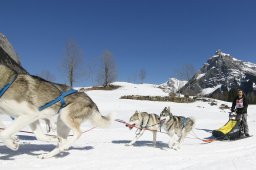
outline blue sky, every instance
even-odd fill
[[[118,81],[134,81],[140,69],[146,69],[146,75],[145,83],[163,83],[170,77],[176,76],[174,71],[186,64],[193,64],[198,70],[217,49],[230,54],[239,59],[256,63],[256,1],[252,0],[142,0],[30,0],[5,0],[1,2],[0,19],[0,32],[4,33],[13,45],[20,57],[23,65],[31,74],[38,74],[45,70],[49,70],[55,77],[57,82],[64,83],[64,78],[60,68],[62,58],[65,54],[65,45],[68,40],[72,39],[77,42],[78,46],[82,49],[85,63],[100,57],[107,48],[110,51],[115,59],[118,71]],[[82,80],[75,85],[88,85],[93,84],[88,80]]]

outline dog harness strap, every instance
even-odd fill
[[[64,98],[79,91],[72,89],[71,89],[66,92],[62,92],[60,96],[53,100],[38,108],[39,111],[41,111],[53,105],[58,102],[61,102],[61,106],[60,110],[61,109],[64,107],[65,107],[66,104],[64,99],[66,99]]]
[[[0,96],[1,98],[4,94],[9,88],[17,78],[18,75],[16,75],[18,74],[14,75],[9,83],[5,85],[1,90],[0,88]]]
[[[148,122],[149,124],[150,116],[149,114],[148,119],[145,125],[144,124],[144,120],[143,118],[140,126],[141,129],[146,128],[147,128]]]
[[[143,124],[144,120],[143,117],[140,125],[141,130],[143,128]]]
[[[146,125],[145,126],[145,127],[149,127],[148,126],[150,120],[150,117],[153,115],[149,114],[148,120]]]
[[[183,129],[186,125],[186,118],[182,116],[181,118],[182,122],[182,127]]]

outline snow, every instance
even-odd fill
[[[244,64],[243,69],[242,67],[243,71],[244,71],[248,73],[252,73],[252,74],[256,75],[256,64],[248,62],[243,62]]]
[[[218,58],[220,56],[218,55],[214,55],[209,59],[214,58]]]
[[[121,86],[121,88],[119,90],[115,91],[109,91],[109,93],[119,95],[135,95],[133,94],[139,95],[143,95],[148,96],[146,95],[153,96],[157,95],[160,96],[165,96],[169,95],[161,90],[163,89],[158,88],[158,85],[148,84],[140,84],[138,85],[130,83],[124,82],[115,82],[117,83],[113,83],[113,85]]]
[[[205,73],[201,73],[203,74],[197,74],[199,75],[195,78],[198,80],[205,76]]]
[[[203,96],[208,95],[212,93],[218,89],[221,88],[222,85],[218,85],[216,86],[211,88],[207,88],[203,89],[201,93],[199,94]]]
[[[220,55],[223,56],[229,56],[231,55],[223,52],[220,52]]]
[[[236,58],[232,57],[233,60],[236,61],[242,61]]]
[[[18,133],[20,140],[20,147],[18,151],[12,151],[7,148],[0,142],[0,169],[3,170],[67,170],[73,169],[80,170],[88,169],[89,170],[131,170],[135,169],[142,170],[152,170],[159,169],[163,170],[178,169],[187,169],[191,170],[206,169],[234,169],[245,170],[254,169],[256,165],[256,139],[255,135],[256,121],[256,105],[249,105],[248,112],[249,116],[248,121],[250,132],[254,136],[250,138],[246,139],[229,142],[215,142],[208,144],[204,144],[191,133],[188,136],[185,140],[181,150],[177,151],[168,148],[168,144],[169,137],[162,133],[158,133],[157,138],[157,148],[152,147],[152,134],[148,131],[140,138],[135,146],[125,146],[135,135],[135,129],[129,130],[122,124],[117,122],[113,122],[112,126],[107,129],[96,128],[83,134],[79,140],[74,144],[70,150],[54,158],[41,160],[36,157],[39,154],[47,152],[53,149],[56,145],[35,140],[32,134]],[[129,117],[137,110],[159,114],[165,106],[170,106],[171,110],[175,115],[192,116],[196,121],[196,128],[193,130],[197,137],[204,138],[211,136],[208,130],[216,129],[224,125],[228,119],[228,110],[223,111],[218,108],[221,104],[232,105],[230,103],[219,101],[217,106],[211,106],[206,102],[199,101],[192,103],[157,102],[129,100],[119,99],[123,95],[131,94],[150,95],[166,95],[154,85],[145,84],[137,85],[126,83],[116,83],[124,87],[111,91],[101,91],[103,90],[88,91],[87,93],[94,101],[98,106],[103,116],[111,112],[117,112],[116,118],[128,121]],[[90,124],[84,123],[81,129],[84,131],[92,127]],[[8,125],[11,121],[7,116],[0,116]]]
[[[218,54],[216,54],[211,57],[210,58],[210,59],[215,58],[217,58],[221,56],[229,56],[231,55],[220,51],[218,52],[216,53]]]
[[[245,66],[246,65],[248,67],[252,68],[256,68],[256,64],[249,62],[243,62]]]
[[[185,85],[188,81],[179,80],[175,78],[170,78],[168,81],[160,85],[158,86],[162,88],[163,88],[166,93],[170,93],[171,92],[175,93]]]

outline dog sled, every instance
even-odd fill
[[[235,112],[231,112],[229,115],[229,120],[225,125],[220,128],[216,130],[213,130],[212,133],[213,137],[217,140],[235,140],[245,138],[244,133],[244,129],[243,124],[241,120],[241,115],[240,115]]]

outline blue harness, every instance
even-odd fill
[[[182,126],[183,129],[186,125],[187,121],[187,119],[185,117],[181,116]]]
[[[59,110],[59,111],[66,106],[66,102],[65,102],[64,98],[70,95],[78,92],[77,90],[71,89],[65,92],[61,92],[61,95],[56,98],[53,100],[38,108],[39,111],[41,111],[51,106],[60,101],[61,102],[61,106]],[[9,83],[5,85],[1,90],[0,88],[0,96],[1,98],[4,94],[10,87],[17,78],[18,75],[17,74],[14,76],[13,77]]]
[[[1,89],[0,90],[0,96],[1,98],[4,94],[9,88],[17,78],[18,75],[14,75],[16,76],[13,76],[12,80]]]
[[[53,100],[38,108],[39,111],[41,111],[49,107],[50,107],[56,103],[60,101],[61,102],[61,106],[59,110],[59,111],[66,106],[66,102],[65,102],[64,98],[70,95],[78,92],[77,90],[71,89],[65,92],[62,92],[60,96],[59,96]]]

